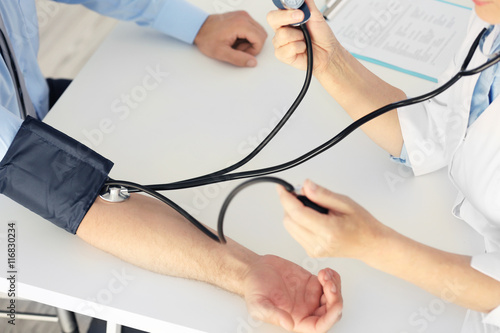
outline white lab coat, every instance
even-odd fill
[[[474,256],[471,265],[476,269],[489,276],[500,281],[500,97],[496,98],[478,119],[468,129],[467,126],[472,94],[479,75],[463,78],[447,91],[434,99],[418,105],[400,109],[398,113],[405,143],[415,175],[421,175],[448,166],[450,179],[459,192],[452,214],[463,220],[485,238],[485,253]],[[500,307],[485,315],[469,311],[461,333],[483,333],[500,332]],[[489,25],[473,15],[464,44],[455,57],[453,63],[443,76],[443,80],[448,79],[458,71],[474,40],[481,30]],[[488,54],[494,39],[500,32],[500,26],[496,26],[484,43],[484,52]],[[468,68],[472,68],[485,62],[487,58],[478,49]]]

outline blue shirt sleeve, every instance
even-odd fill
[[[4,157],[19,129],[23,121],[18,117],[17,117],[9,111],[1,106],[0,107],[0,162]]]
[[[133,21],[142,26],[151,27],[171,36],[187,43],[193,43],[195,37],[208,16],[208,14],[195,6],[183,0],[53,0],[57,2],[72,4],[81,4],[90,9],[104,15],[116,18],[120,20]]]
[[[410,161],[406,147],[406,146],[404,143],[400,154],[399,157],[390,156],[391,160],[397,163],[402,164],[410,168],[412,167]]]

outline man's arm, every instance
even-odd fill
[[[136,194],[123,203],[110,203],[97,199],[81,223],[76,234],[85,241],[126,261],[157,273],[203,281],[245,297],[249,312],[256,318],[285,328],[290,331],[312,333],[326,331],[341,318],[342,300],[340,289],[340,276],[330,269],[322,270],[317,277],[291,262],[275,256],[261,256],[229,239],[226,245],[214,242],[168,206],[146,195]]]
[[[136,23],[141,26],[153,28],[172,37],[189,44],[193,43],[194,39],[203,23],[209,17],[207,13],[188,2],[183,0],[159,0],[155,1],[143,0],[134,0],[136,1],[124,0],[52,0],[57,2],[71,4],[80,4],[100,14],[124,21],[131,21]]]
[[[77,0],[55,0],[55,1],[73,4],[81,4],[101,14],[122,20],[133,21],[142,26],[151,27],[170,36],[189,44],[195,44],[203,54],[209,57],[241,67],[253,67],[257,65],[256,55],[260,52],[268,35],[263,27],[245,12],[241,11],[210,15],[185,0],[161,0],[157,1],[141,0],[134,1],[124,0],[113,1]]]
[[[325,269],[315,276],[289,261],[273,256],[259,256],[231,240],[226,246],[214,242],[160,201],[138,194],[123,203],[110,204],[97,198],[113,164],[108,160],[48,125],[28,117],[21,125],[0,164],[0,192],[70,233],[76,233],[84,240],[97,247],[136,265],[159,273],[198,280],[210,283],[245,297],[249,310],[258,318],[298,332],[324,332],[338,320],[342,303],[339,277],[331,269]]]
[[[232,241],[225,245],[217,243],[202,233],[170,207],[144,195],[136,194],[126,201],[121,203],[109,203],[98,198],[94,203],[81,223],[77,231],[78,236],[95,247],[102,249],[124,260],[146,269],[162,274],[194,279],[207,282],[213,284],[240,295],[244,295],[243,288],[241,282],[248,273],[249,268],[260,256]]]

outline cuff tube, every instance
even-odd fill
[[[21,126],[6,154],[0,164],[0,192],[49,221],[75,235],[80,223],[98,195],[102,186],[107,179],[113,163],[70,137],[35,119],[28,117]]]

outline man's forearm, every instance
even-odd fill
[[[199,280],[210,283],[237,294],[243,295],[241,282],[248,271],[249,265],[257,260],[259,256],[231,240],[225,245],[218,244],[202,233],[172,209],[155,199],[135,193],[128,201],[121,203],[108,203],[98,198],[87,214],[77,230],[77,235],[92,245],[140,267],[162,274]]]

